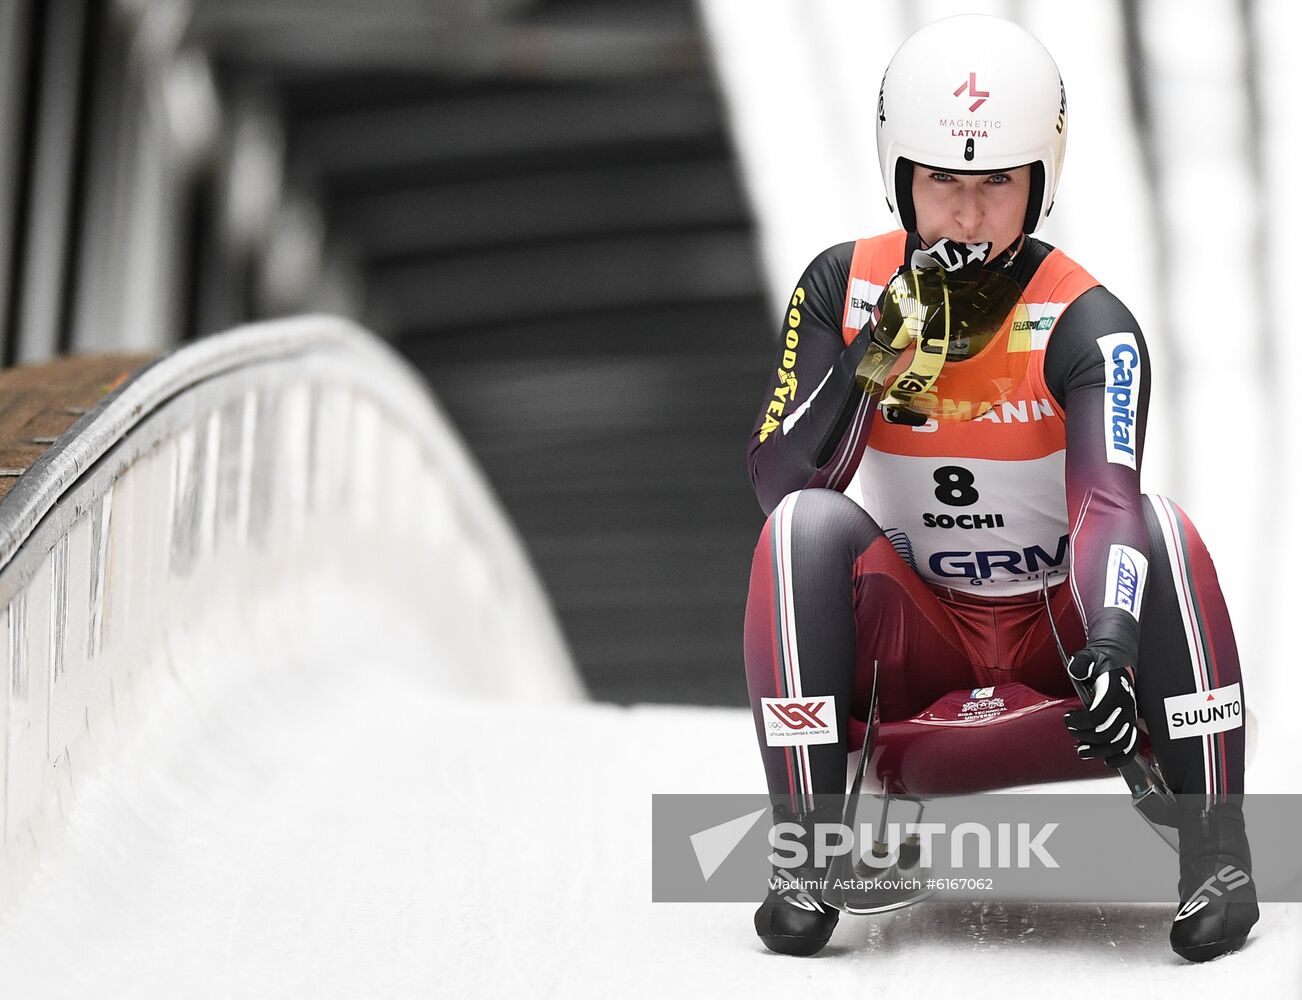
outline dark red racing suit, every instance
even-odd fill
[[[1140,711],[1162,770],[1175,792],[1205,793],[1213,801],[1242,791],[1244,762],[1243,697],[1235,638],[1211,559],[1186,514],[1168,499],[1139,492],[1149,388],[1149,361],[1142,333],[1124,305],[1060,251],[1029,237],[989,266],[1001,270],[1021,287],[1027,311],[1006,325],[999,351],[1022,360],[1014,388],[985,412],[913,426],[886,423],[854,380],[854,342],[885,285],[919,245],[917,236],[897,232],[828,249],[810,264],[791,297],[776,368],[749,443],[749,473],[768,520],[754,553],[745,623],[745,663],[756,728],[772,798],[802,812],[817,794],[843,793],[850,717],[863,718],[874,660],[882,720],[908,718],[950,691],[1020,681],[1048,695],[1073,693],[1050,631],[1050,612],[1069,654],[1088,644],[1136,670]],[[821,703],[819,726],[811,725],[806,708]],[[986,350],[960,364],[979,365]]]

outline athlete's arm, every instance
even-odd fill
[[[1066,413],[1067,440],[1065,469],[1073,595],[1087,630],[1088,647],[1107,658],[1110,667],[1136,667],[1143,585],[1146,577],[1148,549],[1140,495],[1140,470],[1148,408],[1150,364],[1144,339],[1131,312],[1105,288],[1096,287],[1079,296],[1064,313],[1050,337],[1044,367],[1046,384]]]
[[[871,400],[855,385],[854,372],[865,351],[867,338],[862,337],[847,348],[842,335],[842,320],[853,248],[852,242],[833,247],[818,256],[804,272],[788,303],[774,369],[749,441],[748,468],[759,502],[768,515],[784,496],[802,488],[822,486],[843,490],[857,464],[856,453],[862,453],[872,412]]]

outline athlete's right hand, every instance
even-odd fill
[[[928,248],[915,250],[909,263],[901,266],[883,288],[858,336],[846,348],[842,363],[849,362],[860,387],[871,395],[883,389],[900,355],[919,335],[917,324],[925,314],[941,315],[949,309],[937,310],[940,299],[934,299],[924,306],[919,304],[926,301],[925,284],[934,296],[945,283],[938,277],[929,282],[917,276],[902,287],[897,284],[905,275],[916,272],[925,272],[935,276],[946,274],[952,279],[975,280],[992,247],[989,243],[965,244],[942,238]],[[911,302],[910,308],[901,312],[901,301]]]
[[[908,333],[897,324],[883,324],[884,302],[890,286],[888,282],[871,310],[868,318],[859,333],[843,351],[842,362],[854,376],[856,382],[863,391],[871,395],[881,393],[888,375],[902,351],[911,342]]]

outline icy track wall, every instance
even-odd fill
[[[499,506],[418,376],[379,341],[340,319],[306,317],[247,327],[186,347],[142,370],[82,418],[25,473],[0,503],[0,653],[4,659],[0,712],[4,850],[0,907],[12,902],[85,777],[147,718],[159,683],[196,693],[254,671],[292,663],[309,679],[312,663],[395,662],[429,674],[431,683],[452,694],[556,700],[582,696],[581,686],[549,607]]]

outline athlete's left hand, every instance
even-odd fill
[[[1077,752],[1083,758],[1103,758],[1108,767],[1119,768],[1133,759],[1138,743],[1137,705],[1132,669],[1126,666],[1112,666],[1105,655],[1088,647],[1072,656],[1068,668],[1069,673],[1092,691],[1093,697],[1089,706],[1066,713],[1065,718],[1068,730],[1077,742]]]

